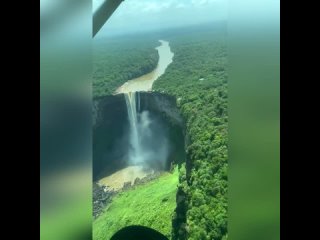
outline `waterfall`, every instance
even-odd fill
[[[134,92],[124,93],[126,102],[127,110],[128,114],[130,123],[134,128],[135,129],[136,129],[138,120],[137,116],[136,105],[136,92]]]
[[[128,161],[129,165],[144,165],[142,166],[150,165],[157,166],[163,169],[168,155],[168,147],[165,132],[161,129],[161,125],[151,116],[149,111],[145,110],[141,112],[140,99],[140,92],[130,92],[124,93],[126,104],[129,123],[129,138]]]
[[[137,112],[136,93],[137,92],[130,92],[124,94],[126,102],[127,109],[130,126],[130,138],[129,161],[133,164],[138,164],[139,162],[140,156],[142,155],[141,148],[141,144],[140,140],[138,127],[139,121],[138,116],[139,112]]]
[[[140,92],[137,92],[138,100],[138,112],[140,112]]]

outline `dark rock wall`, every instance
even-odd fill
[[[125,99],[123,94],[119,94],[95,99],[93,105],[93,180],[95,181],[104,176],[106,176],[126,166],[128,157],[126,156],[129,145],[128,136],[129,124]],[[168,171],[172,162],[181,163],[185,160],[185,125],[183,120],[176,105],[176,101],[175,97],[169,95],[156,92],[140,92],[140,101],[141,111],[147,110],[160,121],[168,133],[168,137],[170,148],[168,160],[166,167]]]

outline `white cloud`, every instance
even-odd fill
[[[182,9],[187,7],[187,5],[183,3],[178,3],[175,7],[178,9]]]
[[[191,4],[196,7],[200,7],[210,4],[218,2],[221,2],[225,0],[191,0]]]
[[[168,27],[180,26],[226,19],[227,16],[226,9],[227,0],[124,0],[105,26],[106,31],[126,32],[147,29],[154,29]],[[102,0],[93,0],[97,2]]]
[[[126,15],[130,14],[151,13],[158,13],[163,12],[169,9],[184,9],[188,8],[190,9],[196,7],[207,7],[210,5],[215,4],[221,2],[225,2],[228,0],[125,0],[121,5],[121,13],[125,14]],[[92,0],[98,2],[104,1],[102,0]]]
[[[100,5],[105,1],[103,0],[92,0],[92,11],[95,12]]]
[[[161,2],[155,1],[153,2],[147,2],[142,9],[143,12],[160,12],[171,7],[172,6],[172,2],[168,1]]]

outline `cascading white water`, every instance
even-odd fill
[[[134,165],[141,164],[143,165],[147,162],[152,164],[156,162],[164,164],[167,158],[168,150],[166,134],[158,123],[156,123],[154,115],[147,111],[142,111],[140,104],[140,92],[146,92],[152,90],[153,82],[161,76],[172,62],[174,54],[171,51],[168,41],[158,40],[161,44],[157,49],[159,56],[159,60],[156,68],[151,72],[137,78],[128,81],[117,89],[115,93],[119,94],[123,93],[125,97],[129,120],[130,121],[129,142],[130,147],[128,153],[129,163]]]
[[[137,92],[138,102],[138,114],[140,111],[140,92]]]
[[[151,165],[156,163],[162,165],[161,167],[163,168],[165,164],[167,157],[168,153],[168,149],[167,142],[165,134],[161,128],[156,122],[155,120],[151,118],[149,111],[141,111],[140,100],[140,92],[130,92],[128,93],[124,93],[127,109],[128,117],[130,125],[129,132],[129,142],[128,157],[129,165],[141,165],[145,166],[147,164]]]
[[[141,156],[141,145],[139,135],[138,125],[139,123],[138,116],[139,112],[137,112],[136,107],[137,103],[136,102],[136,92],[130,92],[124,94],[126,102],[127,109],[130,125],[130,144],[129,157],[129,161],[134,164],[138,164],[139,156]],[[140,105],[139,103],[138,106]]]

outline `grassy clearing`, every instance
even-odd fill
[[[165,173],[159,178],[140,186],[122,193],[115,197],[112,202],[101,216],[93,222],[93,240],[109,240],[113,234],[125,226],[134,225],[141,225],[153,228],[170,238],[172,228],[171,223],[174,210],[176,206],[176,195],[178,180],[178,170],[177,167],[173,173]]]

